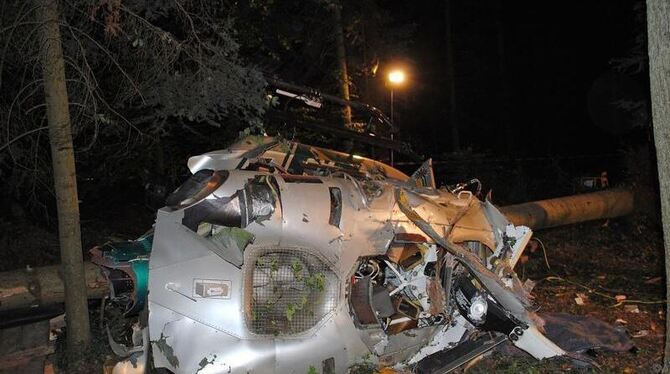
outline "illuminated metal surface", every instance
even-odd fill
[[[482,202],[469,191],[436,190],[429,161],[411,179],[388,165],[323,149],[254,136],[224,150],[190,158],[189,167],[194,174],[207,168],[222,176],[205,197],[200,196],[202,188],[192,188],[195,198],[179,196],[180,203],[158,211],[149,266],[148,320],[154,365],[179,373],[210,372],[233,373],[297,373],[316,372],[343,373],[356,364],[369,363],[399,367],[430,359],[430,355],[463,343],[479,328],[505,338],[540,359],[564,353],[541,333],[531,303],[512,270],[532,233],[528,228],[512,225],[490,202]]]

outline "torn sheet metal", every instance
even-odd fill
[[[133,330],[132,341],[134,346],[129,348],[114,341],[108,329],[107,332],[110,346],[115,354],[123,359],[116,363],[112,370],[112,374],[143,374],[149,372],[149,336],[148,327],[141,328],[137,325],[133,325]]]
[[[149,265],[149,260],[153,239],[153,230],[136,240],[123,242],[110,242],[91,250],[91,262],[99,266],[107,280],[110,288],[110,297],[115,300],[126,300],[126,305],[125,315],[136,314],[145,307],[148,289]]]
[[[541,360],[566,353],[543,334],[542,322],[512,269],[533,233],[528,228],[512,225],[491,203],[482,201],[464,185],[453,191],[436,188],[430,161],[410,178],[396,169],[372,160],[306,145],[253,136],[225,149],[190,158],[189,167],[194,176],[176,191],[168,206],[158,211],[152,243],[140,238],[122,252],[116,245],[94,253],[104,271],[131,274],[133,260],[147,264],[148,278],[132,275],[124,291],[133,298],[130,310],[147,306],[152,365],[178,373],[211,372],[232,373],[345,372],[363,362],[403,369],[438,359],[447,367],[458,367],[507,340]],[[151,252],[135,249],[149,244]],[[148,288],[143,290],[142,279],[148,279]]]

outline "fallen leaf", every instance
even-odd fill
[[[624,311],[627,313],[640,313],[640,311],[637,305],[625,305],[624,307]]]
[[[576,293],[576,296],[575,301],[577,304],[578,305],[584,305],[588,300],[588,296],[583,293]]]
[[[647,330],[641,330],[631,336],[634,338],[638,338],[647,336],[651,333]]]
[[[646,284],[655,284],[659,283],[662,279],[662,277],[654,277],[649,279],[644,282]]]
[[[621,302],[627,299],[627,296],[625,295],[616,295],[615,298],[617,302]]]
[[[615,320],[615,324],[616,323],[623,325],[626,325],[628,322],[626,320],[619,318]]]

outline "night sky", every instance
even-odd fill
[[[639,1],[617,1],[507,2],[500,0],[486,0],[474,2],[453,2],[453,20],[457,121],[461,136],[461,148],[496,154],[531,156],[610,154],[624,147],[647,142],[649,128],[644,121],[632,121],[629,114],[606,104],[623,99],[643,99],[648,85],[647,71],[616,73],[614,59],[630,56],[635,45],[636,34],[644,33],[644,6],[635,8]],[[446,73],[445,11],[443,2],[427,3],[396,2],[389,3],[396,21],[416,24],[416,33],[405,55],[396,57],[410,59],[412,81],[404,89],[396,91],[396,121],[401,129],[401,138],[414,144],[421,143],[421,153],[435,155],[451,150]],[[600,77],[603,83],[594,95],[596,118],[589,114],[589,92]],[[387,101],[376,105],[387,108]],[[642,22],[636,22],[636,16],[642,16]]]

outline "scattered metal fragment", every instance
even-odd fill
[[[620,327],[613,326],[588,315],[573,315],[566,313],[541,313],[540,316],[543,320],[545,325],[546,334],[562,348],[567,351],[575,353],[581,353],[591,350],[595,350],[621,352],[626,352],[632,350],[634,346],[633,342],[629,339],[625,330]]]

